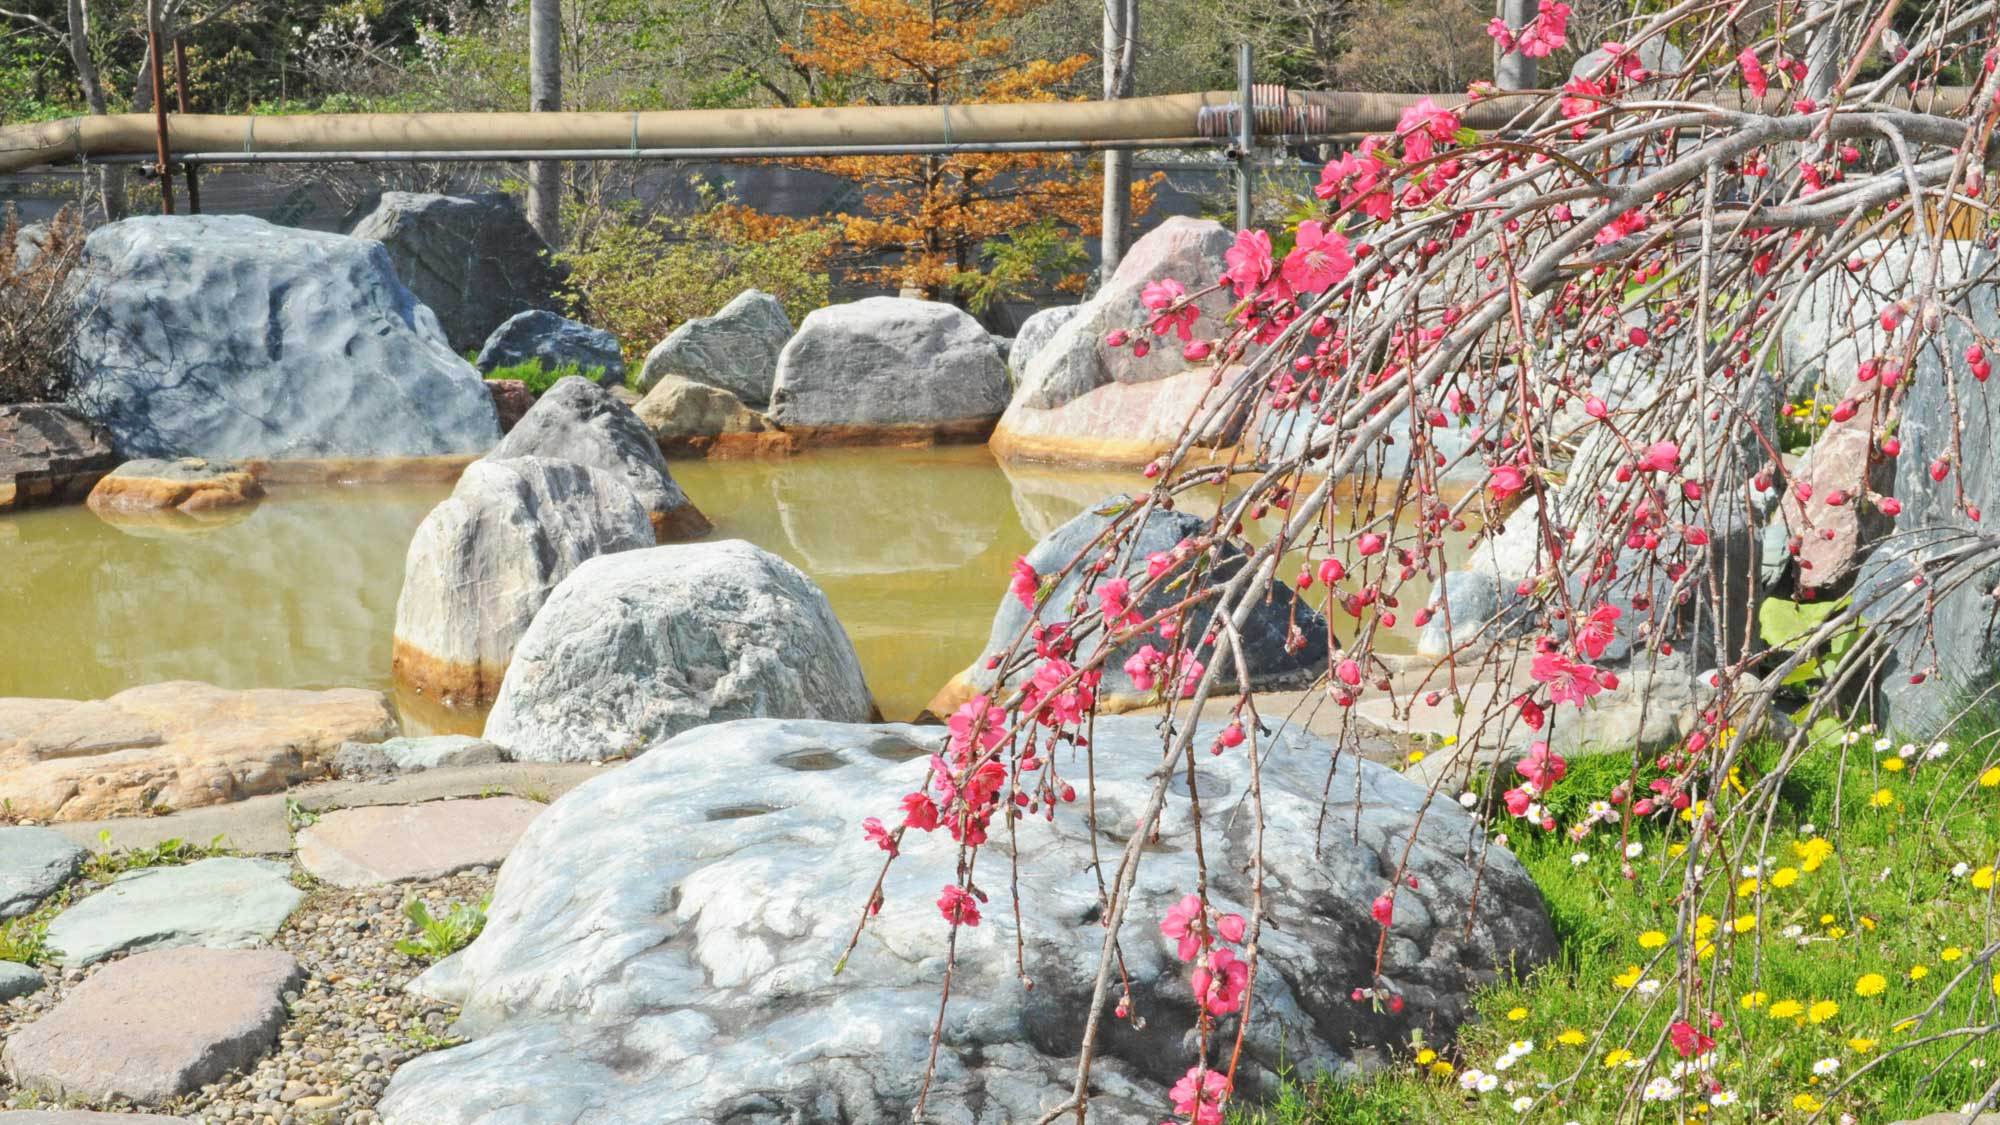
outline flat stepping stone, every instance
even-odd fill
[[[475,867],[498,867],[530,824],[546,806],[514,797],[450,800],[423,804],[356,807],[326,813],[297,835],[297,854],[300,864],[315,877],[346,889],[440,878]]]
[[[435,736],[394,738],[378,744],[350,742],[343,744],[333,759],[334,772],[343,778],[364,777],[441,768],[499,764],[503,761],[501,749],[493,743],[469,735],[439,735]]]
[[[193,1125],[188,1117],[161,1117],[156,1113],[99,1113],[94,1109],[12,1109],[0,1114],[0,1125]]]
[[[45,986],[46,982],[42,974],[29,966],[13,962],[0,961],[0,1003],[33,994]]]
[[[90,1111],[63,1110],[57,1111],[38,1111],[0,1111],[0,1125],[189,1125],[190,1119],[149,1114],[119,1114]]]
[[[303,898],[303,892],[289,883],[289,866],[272,861],[221,856],[178,867],[149,868],[124,874],[104,889],[60,913],[50,924],[46,941],[66,966],[86,965],[120,953],[191,946],[233,950],[259,944],[272,937]]]
[[[78,873],[89,852],[52,829],[33,827],[0,827],[0,919],[14,918],[31,912],[45,899],[59,890]]]
[[[274,1046],[287,1017],[284,994],[301,986],[306,974],[292,955],[276,950],[222,950],[189,948],[142,953],[103,968],[75,988],[49,1014],[12,1034],[0,1059],[16,1082],[55,1098],[126,1099],[143,1106],[158,1105],[251,1065]]]

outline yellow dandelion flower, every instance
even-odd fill
[[[1954,946],[1947,946],[1940,953],[1941,960],[1948,962],[1952,962],[1961,958],[1964,954],[1961,948]]]
[[[1714,916],[1703,914],[1698,916],[1695,923],[1694,931],[1696,938],[1705,938],[1713,934],[1717,927],[1718,921]]]
[[[1893,757],[1887,759],[1882,762],[1881,767],[1885,772],[1895,773],[1900,772],[1904,769],[1906,764],[1903,759]]]
[[[1670,858],[1677,858],[1685,852],[1687,846],[1683,843],[1676,843],[1669,846],[1667,850],[1667,856]]]
[[[1768,1000],[1768,994],[1760,990],[1744,993],[1739,1000],[1739,1004],[1745,1011],[1754,1010],[1765,1005]]]
[[[1885,991],[1887,986],[1886,978],[1882,975],[1877,973],[1867,973],[1858,978],[1854,987],[1856,994],[1863,997],[1870,997],[1878,995]]]
[[[1630,1050],[1619,1048],[1611,1051],[1606,1054],[1603,1061],[1603,1066],[1608,1069],[1617,1067],[1633,1058],[1633,1054]]]
[[[1735,891],[1737,898],[1748,897],[1757,893],[1761,885],[1759,879],[1752,877],[1740,881]]]
[[[1815,1002],[1807,1009],[1807,1019],[1814,1024],[1824,1023],[1834,1018],[1839,1013],[1839,1005],[1833,1000],[1820,1000]]]
[[[1909,979],[1913,981],[1919,981],[1928,976],[1930,971],[1926,965],[1918,964],[1911,967],[1908,972]]]
[[[1556,1039],[1558,1043],[1567,1046],[1579,1046],[1585,1043],[1587,1038],[1579,1029],[1566,1029],[1557,1035]]]
[[[1426,1048],[1419,1051],[1415,1057],[1415,1062],[1420,1066],[1426,1066],[1436,1060],[1437,1056],[1435,1050]]]
[[[1649,930],[1638,935],[1638,942],[1644,949],[1655,949],[1664,945],[1668,938],[1663,932],[1656,930]]]
[[[1791,1103],[1794,1108],[1804,1112],[1811,1113],[1816,1112],[1823,1107],[1823,1103],[1810,1093],[1801,1093],[1794,1096]]]
[[[1449,1078],[1453,1074],[1455,1069],[1452,1063],[1441,1059],[1430,1064],[1429,1071],[1438,1078]]]
[[[1415,764],[1422,762],[1427,756],[1425,752],[1421,750],[1412,750],[1407,756],[1408,763]]]
[[[1859,923],[1864,930],[1872,932],[1877,928],[1877,922],[1872,916],[1863,914],[1859,918]]]
[[[1979,777],[1979,784],[1983,787],[1989,788],[2000,787],[2000,765],[1985,770]]]
[[[1971,881],[1974,887],[1982,890],[1991,889],[1993,885],[1995,872],[1993,867],[1987,866],[1974,871],[1971,876]]]
[[[1835,920],[1835,915],[1828,913],[1819,916],[1819,923],[1823,926],[1827,926],[1832,925]]]
[[[1849,1048],[1859,1054],[1866,1054],[1873,1050],[1876,1044],[1874,1039],[1862,1037],[1853,1037],[1846,1041]]]
[[[1833,853],[1833,845],[1823,837],[1815,837],[1803,842],[1792,842],[1793,853],[1800,859],[1800,866],[1803,871],[1809,873],[1817,870]]]
[[[1681,811],[1680,818],[1683,822],[1691,822],[1699,816],[1705,815],[1707,808],[1707,802],[1703,800],[1696,800],[1689,807]]]
[[[1804,1007],[1797,1001],[1788,999],[1778,1001],[1769,1007],[1768,1014],[1772,1019],[1789,1019],[1800,1015]]]
[[[1757,918],[1753,913],[1737,916],[1732,922],[1732,929],[1739,934],[1751,932],[1757,927]]]
[[[1870,797],[1870,805],[1876,808],[1885,808],[1894,803],[1895,797],[1891,790],[1887,788],[1880,788]]]
[[[1703,940],[1696,943],[1696,953],[1699,960],[1707,960],[1714,956],[1717,946],[1711,941]]]
[[[1614,976],[1613,982],[1619,989],[1629,989],[1636,985],[1641,978],[1642,972],[1639,966],[1635,964],[1628,966],[1627,970]]]
[[[1524,1020],[1528,1017],[1529,1013],[1526,1008],[1517,1006],[1509,1010],[1506,1014],[1506,1018],[1510,1021],[1519,1022]]]
[[[1996,972],[1993,977],[1991,983],[1991,988],[1996,998],[2000,998],[2000,972]]]
[[[1793,885],[1799,877],[1799,871],[1795,868],[1789,866],[1780,868],[1771,875],[1771,886],[1782,889]]]

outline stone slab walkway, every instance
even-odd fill
[[[80,1097],[100,1102],[121,1097],[141,1106],[156,1106],[256,1061],[274,1045],[287,1017],[285,994],[301,987],[305,974],[292,954],[274,950],[222,950],[190,948],[141,953],[104,968],[75,989],[48,1015],[11,1035],[0,1058],[15,1081],[56,1098]]]
[[[13,918],[32,912],[41,901],[58,890],[77,874],[88,854],[86,849],[63,835],[50,829],[33,827],[0,827],[0,919]]]
[[[217,857],[178,867],[150,868],[127,873],[57,915],[48,928],[47,943],[67,966],[85,965],[120,953],[187,946],[232,949],[261,944],[273,936],[305,895],[290,883],[290,866],[272,861],[235,857]]]
[[[486,799],[456,799],[422,804],[351,808],[328,812],[297,834],[297,857],[310,874],[342,888],[358,888],[435,879],[478,867],[498,867],[544,805],[512,796]]]

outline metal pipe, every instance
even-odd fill
[[[945,155],[990,152],[1084,152],[1114,150],[1220,147],[1226,141],[1201,137],[1168,137],[1127,141],[1043,142],[834,146],[747,146],[732,148],[659,148],[619,149],[369,151],[365,152],[200,152],[183,154],[179,159],[183,165],[359,163],[585,161],[742,159],[829,157],[865,155]],[[97,163],[143,163],[151,158],[134,156],[98,157]]]
[[[159,38],[158,8],[156,1],[147,5],[149,63],[151,72],[151,89],[156,127],[157,155],[157,168],[162,195],[162,214],[174,215],[174,208],[169,151],[167,115],[164,92],[163,61]]]
[[[190,101],[188,93],[188,64],[184,40],[177,35],[172,43],[175,61],[175,80],[177,92],[177,111],[182,114],[190,113]],[[184,167],[184,176],[188,195],[190,214],[201,214],[198,172],[193,166]]]
[[[1237,47],[1238,99],[1236,149],[1237,229],[1246,231],[1252,226],[1253,208],[1251,178],[1253,173],[1254,121],[1253,49],[1247,41]]]

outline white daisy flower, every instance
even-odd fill
[[[1656,1077],[1647,1083],[1642,1092],[1643,1099],[1647,1101],[1663,1101],[1671,1099],[1677,1096],[1680,1090],[1677,1084],[1665,1077]]]
[[[1709,1098],[1709,1103],[1712,1107],[1721,1108],[1732,1106],[1738,1103],[1738,1096],[1734,1091],[1725,1089],[1712,1094]]]
[[[1588,862],[1590,857],[1588,853],[1580,851],[1572,854],[1570,861],[1573,866],[1583,866]]]
[[[1826,1057],[1820,1059],[1813,1064],[1812,1070],[1814,1074],[1822,1078],[1831,1076],[1837,1073],[1840,1067],[1840,1060],[1835,1057]]]
[[[1468,1092],[1476,1090],[1481,1080],[1485,1077],[1484,1073],[1476,1068],[1467,1068],[1458,1075],[1458,1084]]]
[[[1477,795],[1471,791],[1466,791],[1459,796],[1458,802],[1463,807],[1469,810],[1477,806],[1478,800]]]
[[[1496,1075],[1489,1073],[1482,1073],[1477,1084],[1477,1090],[1482,1093],[1490,1092],[1499,1086],[1500,1080]]]
[[[1525,1095],[1515,1098],[1510,1107],[1517,1113],[1524,1113],[1534,1104],[1534,1099],[1528,1096]]]
[[[1638,858],[1644,854],[1644,845],[1638,842],[1627,843],[1623,853],[1627,859],[1633,859]]]

